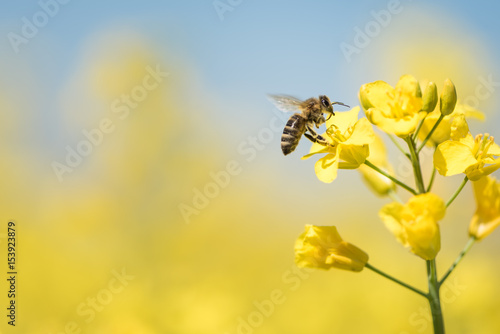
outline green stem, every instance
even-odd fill
[[[406,139],[408,146],[410,150],[411,158],[414,171],[414,175],[416,184],[418,189],[418,194],[422,194],[426,192],[423,180],[422,173],[420,165],[419,158],[418,154],[415,149],[415,143],[412,139],[411,137],[407,137]]]
[[[471,236],[468,241],[464,248],[454,262],[450,267],[443,277],[439,282],[440,287],[441,286],[447,278],[471,248],[476,240],[475,236]]]
[[[407,158],[411,160],[411,158],[410,154],[403,149],[403,148],[398,142],[396,138],[394,138],[394,136],[390,134],[388,134],[388,136],[390,139],[395,145]]]
[[[436,168],[433,168],[430,180],[428,186],[426,190],[426,192],[430,192],[431,189],[435,179],[436,172]]]
[[[416,191],[404,183],[400,181],[384,171],[379,168],[371,163],[370,161],[366,160],[365,159],[365,164],[373,169],[391,180],[395,183],[404,188],[413,194],[416,195],[417,193]]]
[[[424,118],[422,119],[418,125],[418,126],[414,134],[413,135],[414,142],[415,141],[416,141],[418,137],[419,132],[428,114],[426,111],[426,114]]]
[[[428,281],[429,293],[427,296],[430,305],[432,316],[433,322],[434,334],[445,334],[443,316],[440,303],[439,291],[440,285],[437,279],[436,263],[434,258],[433,260],[426,260],[427,266]]]
[[[443,316],[440,303],[439,289],[440,285],[437,276],[436,264],[435,259],[426,261],[427,267],[428,286],[429,292],[425,295],[429,302],[433,321],[434,334],[445,334]],[[414,173],[416,186],[417,186],[419,194],[425,193],[426,189],[424,185],[420,163],[419,158],[419,153],[439,124],[443,117],[442,114],[429,134],[427,136],[418,150],[416,150],[416,137],[415,139],[410,136],[406,138],[407,143],[410,151]],[[433,170],[433,175],[430,182],[429,189],[433,182],[435,172]]]
[[[427,298],[428,296],[427,294],[418,289],[399,280],[393,277],[374,267],[368,263],[366,263],[365,267],[392,281],[421,295]]]
[[[448,207],[455,199],[462,190],[469,179],[466,175],[465,177],[458,189],[456,191],[448,201],[446,204],[446,207]]]
[[[436,130],[440,122],[441,122],[444,117],[444,116],[442,113],[440,116],[433,127],[424,140],[418,149],[417,152],[418,153],[420,152],[430,138],[435,130]]]

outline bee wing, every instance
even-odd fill
[[[303,102],[303,101],[292,96],[286,95],[268,95],[269,100],[280,110],[284,112],[291,112],[298,111],[300,110],[300,106]]]

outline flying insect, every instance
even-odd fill
[[[286,123],[281,139],[281,147],[282,151],[285,156],[293,152],[296,148],[302,136],[303,135],[314,143],[318,143],[326,146],[328,143],[324,137],[316,133],[314,127],[319,128],[320,125],[326,122],[324,114],[328,115],[328,119],[335,115],[332,106],[336,104],[350,107],[342,102],[330,102],[330,99],[325,95],[321,95],[317,98],[310,98],[303,101],[292,96],[284,95],[269,95],[270,99],[280,111],[289,112],[300,111],[293,114]]]

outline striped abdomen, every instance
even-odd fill
[[[284,129],[281,139],[281,146],[284,156],[294,151],[298,144],[301,137],[305,132],[306,128],[306,121],[301,114],[296,113],[290,117]]]

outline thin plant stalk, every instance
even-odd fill
[[[426,192],[430,192],[430,191],[432,188],[433,183],[434,183],[436,172],[436,168],[433,168],[430,180],[426,190]]]
[[[454,262],[447,271],[439,282],[440,287],[452,272],[475,243],[476,239],[475,237],[471,236],[468,241],[464,248]]]
[[[413,194],[416,195],[417,193],[415,190],[401,181],[392,176],[376,166],[369,161],[367,159],[364,163],[371,168],[383,175],[391,180],[395,183],[404,188]]]
[[[446,204],[446,207],[448,207],[456,198],[462,190],[468,181],[469,180],[467,176],[466,175],[460,186],[459,187],[448,201]]]
[[[417,151],[417,153],[421,153],[420,152],[423,148],[434,132],[437,128],[441,121],[443,120],[444,116],[442,113],[436,122],[433,127],[424,140],[421,144]]]
[[[414,171],[415,180],[419,194],[422,194],[426,192],[425,186],[424,185],[423,178],[420,165],[419,157],[415,147],[415,143],[412,139],[411,137],[407,137],[406,139],[408,146],[409,147],[412,160],[412,164]]]
[[[388,134],[388,136],[390,139],[395,145],[407,158],[411,160],[411,157],[409,153],[405,151],[403,147],[402,147],[394,136],[390,134]]]
[[[419,132],[428,114],[426,111],[426,114],[424,118],[422,119],[418,125],[416,130],[414,134],[413,135],[414,142],[415,141],[416,141],[418,137]]]
[[[393,281],[394,282],[424,297],[428,298],[428,295],[420,290],[395,278],[378,269],[374,267],[368,263],[366,263],[365,267],[386,278]]]

